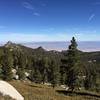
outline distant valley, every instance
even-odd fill
[[[54,50],[58,51],[67,50],[68,49],[68,45],[71,43],[67,41],[66,42],[62,41],[61,42],[57,41],[58,42],[53,41],[55,42],[29,42],[19,43],[17,44],[22,44],[22,45],[35,49],[33,48],[37,48],[41,46],[42,47],[47,50]],[[100,51],[100,41],[80,41],[82,42],[78,42],[78,49],[82,51],[87,52]],[[0,46],[4,46],[2,45],[6,44],[6,42],[2,42],[1,41]]]
[[[67,49],[69,44],[70,44],[70,42],[66,42],[62,41],[63,42],[34,42],[20,43],[23,44],[25,46],[33,48],[36,48],[41,46],[45,49],[48,50],[55,50],[59,51],[66,50]],[[96,51],[100,51],[100,41],[85,41],[81,42],[78,42],[78,49],[82,51],[89,52]]]

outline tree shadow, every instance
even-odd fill
[[[56,90],[56,92],[60,93],[58,94],[63,94],[69,96],[79,95],[82,96],[88,96],[100,98],[100,95],[95,94],[86,92],[77,92],[75,91],[71,92],[73,91],[60,90]]]
[[[32,84],[28,84],[28,86],[38,88],[42,88],[44,87],[34,85]]]

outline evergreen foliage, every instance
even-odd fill
[[[3,79],[8,81],[12,80],[13,76],[12,70],[13,64],[13,60],[11,54],[8,49],[5,48],[4,51],[4,55],[2,57],[2,77]]]
[[[41,47],[37,48],[38,49],[33,49],[17,44],[10,43],[7,45],[0,47],[0,77],[5,80],[11,80],[13,79],[13,75],[17,75],[19,76],[19,80],[23,80],[28,79],[33,82],[38,83],[51,83],[53,87],[57,86],[58,85],[65,85],[69,87],[71,91],[79,87],[81,87],[89,90],[94,89],[99,91],[100,89],[100,52],[84,52],[77,50],[77,44],[75,38],[73,37],[69,46],[67,50],[60,52],[52,50],[53,51],[47,51]],[[12,73],[12,69],[14,69],[16,73],[14,74]],[[26,76],[26,71],[29,75],[30,76]]]
[[[51,78],[52,76],[51,81],[53,87],[54,87],[58,84],[59,84],[60,77],[59,68],[59,67],[55,60],[54,59],[51,63],[52,66],[51,71]]]
[[[25,73],[26,61],[26,56],[22,53],[21,53],[18,59],[18,68],[17,73],[19,77],[20,80],[24,80],[25,78]]]
[[[78,54],[77,45],[76,41],[74,37],[72,37],[71,44],[70,43],[67,53],[66,57],[67,56],[63,61],[62,59],[62,63],[64,64],[66,72],[66,84],[68,85],[69,89],[71,89],[72,92],[76,86],[77,81],[76,83],[76,81],[78,77],[78,73],[77,72],[79,71],[76,70],[78,61]]]

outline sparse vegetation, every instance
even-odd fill
[[[9,82],[24,96],[25,100],[100,100],[100,96],[99,93],[96,93],[85,91],[73,93],[69,93],[63,89],[59,86],[54,89],[53,90],[52,86],[48,86],[43,84],[38,84],[31,82],[33,83],[29,82],[15,81],[11,81],[13,82]]]
[[[33,49],[9,42],[4,46],[0,48],[0,78],[9,81],[15,80],[15,79],[19,81],[15,81],[11,82],[12,86],[13,84],[25,98],[27,100],[67,100],[65,99],[72,100],[74,97],[74,100],[81,100],[79,99],[85,100],[92,99],[97,97],[98,100],[98,98],[97,94],[93,95],[89,92],[91,91],[95,93],[100,93],[100,78],[99,80],[100,74],[100,56],[99,58],[100,52],[96,52],[86,53],[78,50],[77,48],[77,44],[74,37],[73,37],[70,45],[67,51],[57,52],[59,51],[47,51],[40,47],[36,49]],[[66,88],[69,88],[70,91],[66,91],[60,88],[60,85],[65,85]],[[45,84],[49,84],[51,86],[45,86]],[[12,69],[14,69],[14,73],[13,74]],[[22,81],[26,81],[25,83]],[[14,77],[19,76],[16,78]],[[30,83],[26,82],[29,81]],[[67,95],[70,94],[71,96]],[[73,93],[70,92],[74,91],[73,92]],[[89,93],[86,92],[88,91]]]

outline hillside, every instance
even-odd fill
[[[24,57],[27,61],[28,65],[26,65],[26,69],[30,69],[31,64],[30,66],[30,64],[32,59],[34,59],[39,60],[43,58],[48,57],[49,59],[56,60],[56,63],[57,61],[60,66],[61,64],[61,59],[64,58],[64,57],[67,53],[67,51],[61,51],[61,52],[53,50],[49,51],[45,50],[44,48],[40,47],[34,49],[27,47],[26,47],[22,45],[13,43],[9,41],[5,44],[6,45],[0,47],[0,57],[4,54],[4,50],[7,49],[12,53],[13,59],[16,59],[20,57],[20,54],[23,54]],[[99,51],[95,52],[87,52],[79,51],[79,59],[83,62],[85,63],[82,63],[88,65],[90,61],[91,62],[94,64],[98,71],[100,71],[100,66],[99,68],[100,64],[100,53]]]
[[[49,51],[45,50],[44,48],[40,47],[34,49],[27,47],[26,47],[22,45],[13,43],[9,41],[5,44],[6,45],[0,47],[0,56],[2,56],[4,52],[5,49],[7,49],[12,53],[13,57],[15,57],[21,54],[22,54],[26,57],[25,58],[40,59],[43,59],[41,58],[47,57],[51,59],[55,59],[60,65],[61,63],[60,64],[61,60],[64,56],[65,55],[67,54],[67,51],[61,51],[61,52],[53,50]],[[100,51],[94,52],[87,52],[79,51],[80,59],[81,61],[82,59],[82,62],[86,63],[91,62],[95,62],[93,63],[99,66],[100,64]],[[100,67],[98,67],[98,68],[100,72]],[[27,59],[29,60],[31,59]],[[28,70],[28,67],[27,68]]]
[[[56,90],[56,92],[51,88],[62,84],[64,85],[66,84],[66,80],[67,74],[65,74],[68,69],[63,63],[64,62],[61,62],[65,60],[65,64],[67,64],[66,60],[68,55],[68,51],[61,51],[61,52],[53,50],[52,51],[48,51],[41,47],[36,48],[34,49],[18,44],[13,43],[9,41],[4,46],[0,47],[0,78],[4,80],[17,80],[15,84],[15,82],[11,82],[11,84],[21,91],[21,94],[24,96],[29,96],[25,98],[31,97],[28,95],[33,95],[31,93],[36,92],[33,90],[39,91],[37,92],[43,93],[43,90],[44,87],[46,89],[45,92],[48,88],[51,90],[47,92],[50,93],[51,93],[51,97],[48,96],[49,97],[44,97],[44,94],[40,97],[40,93],[38,96],[35,94],[34,95],[32,98],[33,98],[36,96],[37,99],[43,100],[43,98],[45,98],[48,100],[47,98],[51,99],[52,95],[53,96],[58,100],[62,100],[60,99],[63,98],[63,100],[67,100],[65,99],[69,97],[64,95],[62,96],[62,94],[66,93],[62,90],[61,94],[59,94]],[[86,90],[91,91],[95,93],[100,93],[100,52],[85,52],[78,50],[77,49],[78,57],[77,57],[79,60],[77,67],[75,68],[75,72],[80,71],[78,72],[79,76],[77,76],[79,79],[79,81],[77,82],[82,91]],[[43,88],[41,87],[41,83],[42,84],[44,84],[47,83],[52,84],[52,87],[45,87],[43,86]],[[22,85],[20,85],[20,80],[32,82],[34,82],[31,84],[27,84],[22,83]],[[19,85],[19,87],[27,88],[24,95],[24,91],[23,89],[21,90],[16,86]],[[37,86],[33,86],[32,84],[35,83],[40,84],[39,86],[39,90],[37,90]],[[74,94],[79,96],[74,98],[80,99],[81,97],[78,92]],[[27,91],[31,91],[32,92],[29,94],[27,95]],[[88,98],[86,95],[84,98]],[[53,95],[52,93],[56,94],[55,95],[55,96]],[[57,94],[59,96],[57,97],[56,97]],[[70,97],[70,98],[72,98],[74,97]],[[31,85],[32,85],[32,89],[31,86]]]
[[[70,94],[64,93],[66,92],[63,88],[59,87],[57,87],[54,89],[50,86],[45,85],[41,84],[37,84],[28,82],[12,81],[13,82],[9,82],[19,91],[20,91],[20,93],[24,96],[25,100],[100,100],[100,95],[92,92],[91,93],[87,92],[82,92],[77,94],[77,95],[73,93],[73,94],[68,93]]]

